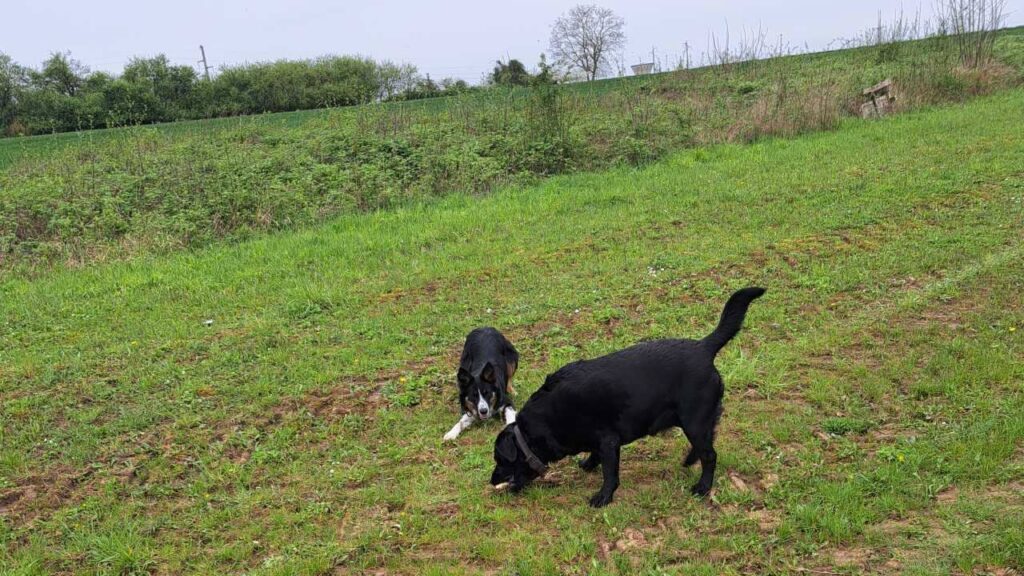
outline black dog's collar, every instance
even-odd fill
[[[549,467],[537,457],[530,449],[523,434],[518,425],[512,424],[513,433],[517,445],[523,453],[530,468],[540,475],[544,475]]]

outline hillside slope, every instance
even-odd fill
[[[391,573],[689,573],[949,573],[1024,567],[1024,389],[1024,202],[1024,92],[1017,90],[955,106],[793,139],[680,152],[648,167],[552,178],[537,186],[476,198],[458,195],[427,206],[342,217],[308,230],[159,258],[151,257],[0,283],[0,570],[15,573],[197,573],[322,574],[385,570]],[[548,479],[519,497],[495,496],[487,489],[495,424],[470,430],[452,447],[439,442],[455,418],[453,372],[462,336],[478,324],[498,325],[523,354],[517,386],[521,403],[557,366],[653,337],[705,335],[730,290],[749,284],[769,286],[769,294],[752,306],[745,329],[718,359],[727,387],[716,496],[710,505],[685,495],[697,472],[679,470],[686,440],[673,434],[644,440],[624,450],[621,488],[613,505],[597,513],[585,503],[600,481],[567,461],[555,465]]]
[[[895,80],[898,111],[916,110],[939,104],[964,101],[1019,84],[1022,70],[1013,66],[1024,36],[1007,30],[1000,39],[1000,61],[980,68],[963,68],[947,42],[932,40],[748,62],[641,78],[536,90],[496,90],[440,102],[394,104],[290,115],[202,122],[56,137],[51,140],[0,141],[0,159],[20,157],[0,172],[0,275],[35,273],[53,268],[203,247],[220,241],[239,241],[266,232],[301,228],[338,215],[406,205],[458,193],[484,194],[507,185],[528,185],[551,175],[647,164],[681,149],[835,129],[861,107],[862,89],[888,77]]]

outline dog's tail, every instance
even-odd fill
[[[715,356],[740,330],[750,303],[764,294],[767,289],[759,287],[747,287],[736,292],[730,297],[724,308],[719,322],[715,330],[700,342]]]

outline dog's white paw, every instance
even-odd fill
[[[456,428],[449,431],[443,437],[443,441],[448,442],[456,440],[460,434],[461,430]]]

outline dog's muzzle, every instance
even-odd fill
[[[481,397],[477,405],[477,410],[478,414],[481,419],[488,419],[493,413],[488,403]]]

